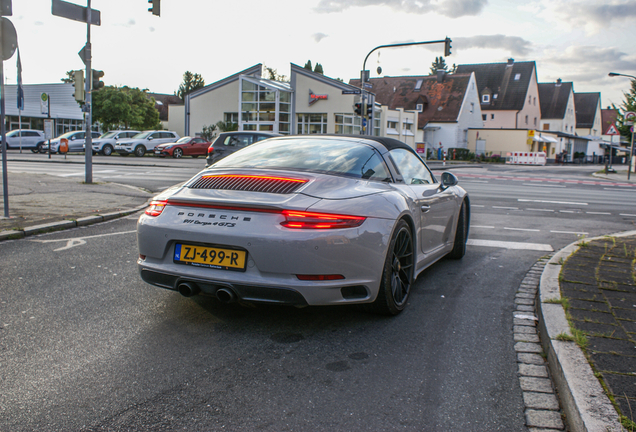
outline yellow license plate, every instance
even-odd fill
[[[210,268],[228,270],[245,271],[246,258],[247,254],[246,251],[219,247],[212,247],[184,244],[176,244],[174,254],[174,263]]]

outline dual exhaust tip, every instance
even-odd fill
[[[177,291],[185,297],[191,297],[200,293],[200,289],[195,283],[189,282],[180,282],[177,286]],[[228,288],[219,288],[216,292],[217,299],[223,303],[231,303],[237,300],[236,294],[232,290]]]

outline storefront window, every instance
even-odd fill
[[[335,134],[359,134],[361,130],[360,123],[360,117],[349,114],[335,114]]]
[[[297,130],[299,134],[323,134],[327,133],[327,122],[328,116],[325,112],[320,114],[297,114]]]
[[[271,131],[283,133],[289,133],[290,128],[289,123],[290,118],[288,113],[291,111],[291,86],[287,83],[280,82],[250,77],[241,77],[241,113],[239,127],[240,130],[256,130]]]

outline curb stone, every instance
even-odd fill
[[[513,313],[513,335],[515,343],[514,348],[517,354],[519,381],[523,396],[526,425],[531,432],[563,430],[564,426],[558,401],[539,339],[537,328],[538,318],[535,314],[535,303],[540,277],[548,261],[547,257],[543,258],[533,265],[519,286],[515,300],[515,309]]]
[[[19,239],[37,234],[74,228],[80,226],[85,226],[122,217],[124,217],[139,211],[143,210],[148,207],[147,203],[134,208],[108,213],[101,215],[85,217],[77,220],[66,220],[44,224],[27,227],[21,230],[12,230],[0,231],[0,241],[15,239]]]
[[[561,299],[559,280],[562,264],[568,257],[578,250],[581,240],[573,243],[554,254],[545,267],[539,285],[539,302],[537,309],[542,344],[547,354],[550,371],[559,393],[562,407],[572,431],[601,431],[606,432],[623,431],[618,414],[601,386],[581,348],[574,342],[556,339],[561,334],[572,335],[562,305],[558,303],[545,303],[551,301],[557,301]],[[609,235],[613,237],[636,236],[636,230]],[[585,242],[601,239],[607,236],[585,238]]]

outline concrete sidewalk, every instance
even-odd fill
[[[134,187],[112,183],[101,183],[85,184],[76,178],[68,178],[38,174],[10,173],[8,174],[9,206],[9,218],[5,218],[3,194],[0,194],[0,239],[17,238],[41,232],[63,229],[81,225],[85,225],[125,215],[144,208],[147,202],[154,194]],[[0,185],[2,180],[0,175]]]

